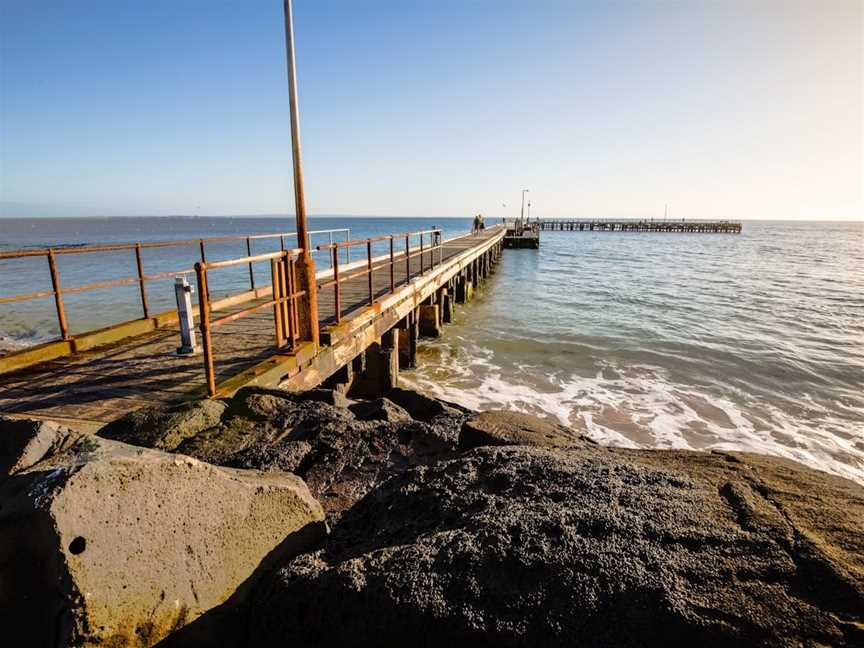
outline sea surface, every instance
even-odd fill
[[[745,450],[787,457],[864,483],[864,223],[745,222],[742,235],[560,232],[543,232],[540,250],[507,250],[496,273],[473,302],[457,309],[456,320],[440,339],[422,342],[418,370],[403,373],[404,382],[423,391],[477,409],[505,407],[554,417],[605,444],[633,447]],[[0,250],[32,246],[63,245],[291,231],[291,219],[235,218],[138,218],[134,219],[58,219],[0,220]],[[141,316],[136,285],[67,296],[72,331],[96,328],[107,309],[115,321]],[[10,347],[57,336],[51,299],[0,305],[0,335]],[[351,227],[351,238],[439,226],[447,236],[469,230],[470,219],[313,218],[312,229]],[[123,253],[59,256],[62,282],[69,286],[135,274],[134,255]],[[0,262],[0,296],[50,288],[44,258]],[[192,266],[197,247],[145,251],[145,271],[152,272]],[[171,279],[150,286],[152,311],[172,307]],[[245,253],[245,242],[208,247],[208,258],[227,258]],[[228,293],[248,283],[248,271],[241,267],[218,287]],[[256,242],[255,253],[277,248]]]

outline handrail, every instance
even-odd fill
[[[195,269],[188,268],[145,274],[142,256],[142,250],[198,245],[201,262],[206,263],[206,245],[234,241],[245,241],[247,256],[231,265],[249,264],[249,282],[251,289],[255,290],[255,278],[252,266],[256,258],[252,253],[252,240],[279,239],[281,249],[285,251],[285,236],[297,235],[295,231],[278,233],[212,237],[206,238],[66,247],[56,247],[15,250],[0,253],[0,260],[36,257],[47,257],[52,290],[44,290],[0,297],[0,304],[13,303],[45,298],[54,297],[56,314],[61,340],[71,340],[62,294],[79,293],[102,289],[138,284],[143,320],[151,316],[146,286],[147,282],[175,275],[190,273]],[[55,258],[60,255],[115,252],[133,250],[136,276],[109,280],[69,287],[62,286],[59,269]],[[334,233],[344,232],[350,237],[350,228],[311,230],[308,237],[310,248],[312,235],[329,233],[331,240]]]
[[[261,254],[261,255],[242,257],[222,261],[212,262],[201,262],[200,265],[204,268],[208,270],[230,267],[243,264],[254,263],[261,261],[283,257],[286,253],[294,255],[298,255],[303,252],[302,248],[296,248],[288,250],[283,250],[278,252]]]
[[[427,234],[440,233],[441,229],[433,228],[432,229],[412,232],[405,232],[396,234],[373,237],[319,245],[315,248],[321,251],[329,249],[353,246],[366,243],[368,241],[374,242],[382,240],[386,240],[408,236],[414,236]]]
[[[234,241],[253,240],[260,240],[272,238],[283,238],[289,236],[296,236],[296,232],[282,232],[278,233],[258,234],[245,236],[238,235],[203,238],[127,243],[107,244],[80,246],[68,246],[14,250],[6,252],[0,252],[0,260],[38,256],[47,256],[52,250],[55,255],[94,253],[127,250],[139,248],[144,249],[153,249],[167,247],[179,247],[189,245],[211,244]],[[342,232],[350,232],[350,227],[309,231],[308,235]]]
[[[370,306],[375,304],[375,295],[373,278],[374,262],[372,255],[372,242],[389,240],[389,261],[381,264],[379,268],[389,264],[390,294],[396,291],[395,271],[396,257],[393,241],[397,238],[406,240],[404,252],[400,252],[400,256],[404,256],[406,264],[405,283],[411,282],[410,258],[420,255],[420,274],[425,273],[423,235],[430,234],[430,246],[427,248],[430,254],[430,269],[435,267],[435,256],[433,250],[438,250],[438,263],[442,263],[441,229],[432,229],[393,235],[386,235],[337,243],[323,244],[316,248],[320,251],[330,250],[333,278],[318,285],[319,288],[334,288],[334,314],[337,325],[341,320],[341,300],[340,283],[365,275],[368,277],[368,302]],[[348,248],[358,245],[366,245],[367,260],[366,267],[340,278],[339,269],[339,249]],[[415,236],[419,236],[419,253],[411,254],[410,239]]]

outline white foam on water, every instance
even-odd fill
[[[637,448],[745,451],[783,457],[857,481],[864,484],[864,445],[861,441],[861,429],[854,430],[851,421],[864,419],[864,412],[844,405],[854,415],[845,419],[805,395],[800,398],[807,408],[808,421],[800,420],[776,406],[730,389],[729,397],[719,397],[697,388],[673,384],[664,368],[636,364],[622,367],[603,362],[594,376],[556,376],[541,368],[522,365],[505,377],[495,362],[492,350],[476,347],[463,353],[442,353],[430,370],[420,370],[403,374],[404,382],[421,391],[478,410],[500,408],[553,417],[604,445]]]

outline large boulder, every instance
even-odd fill
[[[760,457],[675,451],[632,451],[584,445],[570,448],[484,447],[429,466],[418,466],[384,483],[344,514],[320,550],[297,557],[258,590],[251,620],[251,645],[297,645],[309,648],[353,645],[480,646],[864,646],[864,489],[853,483],[791,463]]]
[[[15,443],[2,444],[1,465],[12,466],[0,483],[0,642],[10,646],[148,646],[232,597],[236,603],[238,587],[249,587],[264,560],[291,557],[319,542],[325,532],[323,511],[300,478],[289,474],[246,471],[216,467],[186,456],[163,453],[89,435],[69,433],[32,422],[29,443],[24,437],[25,422],[0,421],[0,438],[16,438]]]
[[[586,437],[557,423],[528,414],[506,410],[491,410],[473,414],[462,423],[459,445],[464,449],[471,449],[482,446],[511,445],[522,445],[564,447],[589,443]]]

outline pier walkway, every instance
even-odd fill
[[[292,390],[310,389],[327,381],[345,386],[394,381],[399,366],[413,366],[417,336],[424,332],[434,336],[451,316],[454,302],[468,302],[477,283],[491,272],[501,253],[505,227],[497,225],[482,232],[441,241],[439,231],[324,245],[318,248],[331,253],[336,266],[316,271],[317,328],[303,323],[305,291],[300,290],[296,266],[300,250],[289,250],[210,263],[198,262],[198,306],[194,308],[196,328],[200,328],[203,351],[195,355],[176,355],[180,339],[177,311],[162,313],[0,356],[0,414],[50,419],[83,429],[95,429],[134,409],[204,396],[227,397],[244,385],[280,386]],[[275,282],[216,299],[207,292],[207,279],[224,267],[255,264],[270,266]],[[353,262],[339,266],[340,250],[347,246],[363,248],[363,259],[354,250]],[[46,295],[55,298],[62,319],[62,290]],[[373,244],[389,247],[389,251],[374,257]],[[310,339],[309,328],[316,328],[317,339]],[[142,286],[151,278],[139,273]]]

